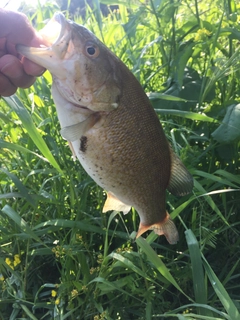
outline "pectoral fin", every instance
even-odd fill
[[[124,213],[122,214],[126,214],[130,211],[131,207],[132,206],[127,205],[122,202],[114,195],[110,192],[107,193],[107,198],[104,205],[102,212],[104,213],[111,210],[120,211]]]
[[[193,186],[193,178],[184,165],[177,155],[170,149],[171,159],[171,171],[170,180],[167,188],[173,195],[178,196],[183,196],[192,192]]]
[[[71,142],[69,140],[68,144],[70,149],[72,153],[73,159],[75,161],[77,157]]]
[[[94,112],[96,113],[92,113],[88,118],[81,122],[73,125],[62,128],[60,132],[63,138],[67,140],[72,142],[78,140],[89,130],[99,121],[101,117],[100,113]]]

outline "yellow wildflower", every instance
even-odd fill
[[[57,292],[54,290],[51,291],[51,296],[54,297],[58,296],[57,295]]]
[[[6,258],[5,261],[5,262],[10,268],[14,269],[14,266],[11,259],[10,258]]]
[[[201,41],[205,41],[209,38],[207,37],[210,37],[212,33],[208,30],[205,28],[201,28],[203,29],[199,29],[196,34],[194,39],[196,43],[197,42]]]
[[[58,305],[60,303],[60,299],[58,297],[55,301],[55,305]]]
[[[72,299],[73,298],[74,298],[78,295],[78,291],[75,289],[74,288],[71,292]]]
[[[21,262],[19,254],[15,254],[14,257],[14,262],[13,263],[15,268],[18,264],[22,263]]]

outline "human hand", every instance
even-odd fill
[[[39,47],[43,42],[40,35],[37,34],[24,14],[3,9],[0,8],[0,95],[7,96],[14,94],[18,87],[25,88],[29,87],[35,82],[35,76],[41,75],[45,69],[17,53],[16,48],[16,44],[22,44],[28,46]]]

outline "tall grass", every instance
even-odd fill
[[[239,106],[240,78],[238,45],[240,38],[240,6],[234,0],[192,1],[117,1],[105,0],[106,4],[119,4],[119,10],[112,12],[106,17],[102,16],[98,1],[94,1],[94,10],[88,7],[84,18],[74,16],[75,21],[83,24],[92,31],[125,62],[142,84],[163,124],[165,132],[173,146],[195,178],[193,195],[179,199],[169,194],[167,198],[168,209],[176,223],[180,234],[180,242],[171,247],[164,238],[151,233],[134,241],[139,220],[136,210],[123,217],[118,211],[102,215],[101,211],[106,195],[84,171],[78,161],[74,162],[66,142],[61,138],[54,103],[50,94],[51,78],[47,71],[30,89],[20,90],[12,97],[0,100],[0,270],[0,319],[140,319],[221,319],[236,320],[240,318],[239,252],[240,248],[239,197],[240,186],[239,163]],[[49,2],[29,16],[40,29],[45,19],[51,16],[58,6]]]

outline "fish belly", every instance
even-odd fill
[[[111,191],[113,193],[124,203],[132,205],[131,194],[129,197],[128,188],[124,182],[125,178],[123,172],[124,168],[120,168],[117,160],[115,165],[114,163],[115,159],[108,153],[105,153],[104,148],[101,147],[101,141],[94,143],[89,135],[81,137],[80,141],[76,141],[72,142],[72,146],[77,157],[85,171],[86,171],[97,184],[107,191]]]

